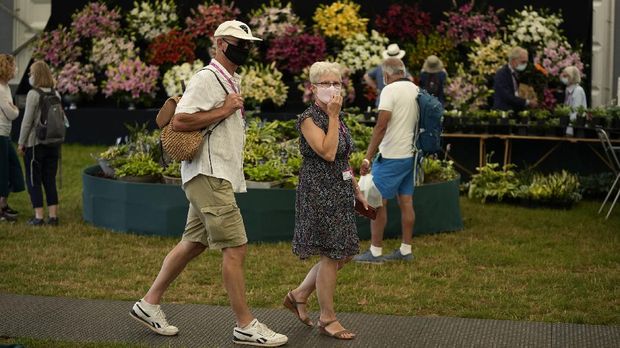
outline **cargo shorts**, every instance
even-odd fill
[[[240,246],[247,243],[247,237],[242,217],[236,202],[231,183],[227,180],[203,175],[197,175],[184,185],[184,189],[186,196],[190,201],[185,229],[182,239],[183,241],[198,242],[213,249],[221,249]]]

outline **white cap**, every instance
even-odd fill
[[[386,59],[392,57],[400,59],[404,57],[405,53],[405,51],[399,48],[400,47],[396,44],[390,44],[382,53],[383,58]]]
[[[251,31],[249,27],[244,23],[239,21],[233,20],[229,20],[231,21],[226,21],[220,24],[214,33],[214,37],[231,36],[243,40],[262,41],[262,39],[253,36]]]

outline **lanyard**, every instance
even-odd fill
[[[225,77],[226,80],[231,87],[235,93],[240,94],[240,92],[236,86],[236,85],[231,79],[228,74],[223,71],[218,65],[211,62],[210,65],[212,65],[221,75]],[[242,117],[245,118],[245,110],[242,106],[241,111]]]

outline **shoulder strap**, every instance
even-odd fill
[[[227,95],[229,95],[229,93],[217,75],[218,74],[214,71],[206,67],[200,70],[207,70],[212,72],[216,78],[218,82]],[[205,135],[210,135],[214,130],[216,128],[224,121],[222,120],[220,120],[212,127],[206,131]]]

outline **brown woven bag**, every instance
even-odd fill
[[[169,97],[160,110],[156,118],[157,126],[162,129],[160,137],[161,144],[164,151],[170,159],[177,161],[188,161],[193,159],[199,148],[203,139],[203,135],[201,131],[176,131],[172,129],[172,121],[176,107],[180,97]]]
[[[176,131],[172,129],[172,122],[178,102],[182,98],[179,96],[174,97],[169,97],[161,108],[156,117],[156,124],[161,129],[160,142],[164,153],[171,159],[177,161],[191,161],[196,154],[203,140],[204,132],[200,130],[192,131]],[[229,94],[217,75],[213,70],[202,68],[212,72],[227,96]],[[207,136],[223,121],[221,120],[207,132]],[[182,84],[184,90],[184,84]]]

